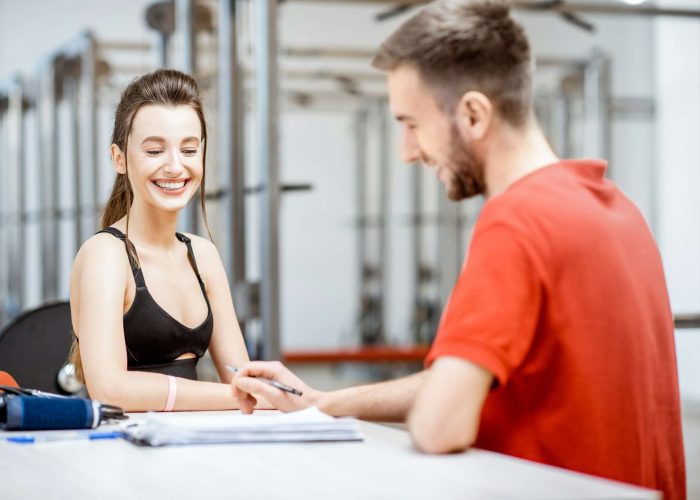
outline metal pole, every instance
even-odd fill
[[[355,124],[355,148],[356,182],[355,191],[358,228],[357,229],[357,257],[359,265],[358,270],[358,289],[361,303],[367,288],[367,279],[366,266],[367,252],[366,247],[368,219],[366,193],[367,171],[367,137],[368,113],[366,108],[362,108],[356,113]]]
[[[220,0],[218,18],[218,38],[219,42],[218,59],[218,72],[219,162],[222,174],[221,179],[224,186],[228,186],[228,196],[224,197],[222,211],[230,216],[225,232],[227,239],[223,246],[225,263],[233,288],[246,282],[245,235],[245,169],[244,156],[245,136],[244,132],[245,114],[243,95],[244,76],[239,61],[239,51],[237,21],[241,12],[237,12],[237,0]],[[243,330],[245,318],[239,315],[239,324]]]
[[[389,321],[388,301],[389,291],[389,279],[390,267],[389,263],[390,229],[389,225],[390,219],[390,168],[388,136],[388,128],[386,114],[386,105],[384,101],[377,101],[376,111],[377,115],[378,137],[378,157],[380,173],[379,186],[380,215],[378,275],[380,316],[381,325],[375,343],[381,343],[385,342]]]
[[[584,154],[588,156],[595,156],[610,159],[610,80],[609,63],[604,54],[596,50],[593,54],[591,60],[584,68],[583,79],[584,114],[585,122],[585,145]]]
[[[157,58],[157,63],[160,68],[170,68],[169,53],[169,47],[170,35],[163,33],[157,33],[156,36]]]
[[[194,7],[195,0],[176,0],[176,15],[175,17],[177,30],[180,34],[181,48],[181,67],[182,71],[193,75],[196,71],[195,50]]]
[[[5,321],[9,318],[7,299],[9,292],[9,270],[8,245],[9,207],[6,192],[9,188],[2,182],[0,185],[0,328],[4,325]],[[6,178],[9,165],[8,153],[7,120],[8,122],[7,102],[8,96],[3,92],[0,96],[0,178]]]
[[[41,231],[40,237],[42,296],[43,301],[50,301],[58,298],[58,254],[56,250],[58,243],[58,221],[57,214],[58,192],[58,180],[56,174],[58,167],[57,155],[56,68],[56,61],[52,58],[41,67],[39,78],[39,95],[37,101],[37,120],[40,149],[39,154],[40,165],[39,172],[40,181]]]
[[[24,192],[25,183],[24,162],[24,90],[22,80],[17,76],[11,81],[8,94],[8,111],[6,116],[8,161],[9,175],[3,183],[7,183],[7,202],[10,208],[8,212],[12,215],[7,232],[9,249],[8,289],[8,310],[10,317],[20,312],[24,306],[24,275],[26,246],[25,241],[23,216],[26,211]]]
[[[420,332],[420,326],[417,321],[419,309],[423,303],[423,274],[422,270],[423,264],[423,239],[424,235],[423,220],[423,187],[421,181],[422,173],[420,165],[414,164],[409,168],[413,169],[411,173],[412,189],[412,206],[413,210],[412,225],[412,244],[413,248],[412,257],[413,259],[412,266],[414,273],[414,288],[413,307],[414,325],[413,340],[417,343],[421,343]]]
[[[438,260],[439,278],[438,276],[440,300],[443,305],[449,296],[455,281],[459,274],[460,264],[459,256],[458,225],[456,221],[458,218],[456,205],[447,198],[444,186],[440,183],[437,184],[438,194]]]
[[[124,47],[130,50],[147,50],[152,49],[154,53],[154,62],[157,68],[170,68],[170,40],[171,36],[175,30],[175,6],[171,0],[154,3],[150,5],[145,12],[146,24],[155,31],[155,41],[151,47],[149,44],[135,44],[131,42],[116,42],[109,43],[101,42],[100,47],[110,48],[115,47],[120,48]]]
[[[373,305],[375,305],[370,285],[373,273],[373,267],[368,261],[367,238],[369,227],[369,221],[367,191],[367,172],[368,168],[367,161],[367,140],[369,117],[368,108],[362,107],[357,111],[355,119],[355,155],[356,177],[355,195],[356,199],[357,223],[358,300],[358,337],[363,344],[367,337],[372,334],[374,323]]]
[[[196,78],[196,55],[194,18],[195,0],[175,0],[176,13],[175,18],[176,29],[180,36],[181,46],[181,70]],[[199,216],[197,208],[199,204],[199,196],[195,195],[183,210],[183,215],[181,219],[182,229],[186,232],[197,233],[199,228]]]
[[[73,195],[74,239],[74,248],[77,253],[83,240],[82,234],[81,192],[86,180],[81,175],[84,167],[82,155],[80,153],[81,147],[80,126],[80,86],[78,74],[75,74],[73,79],[68,83],[63,85],[67,88],[66,95],[68,99],[70,118],[70,137],[71,157],[71,177],[74,184]]]
[[[279,212],[280,196],[278,150],[278,99],[277,76],[278,71],[277,50],[277,0],[258,0],[254,2],[256,18],[256,47],[257,69],[258,157],[262,190],[260,194],[261,289],[262,335],[262,359],[280,359],[279,306]]]
[[[675,315],[674,320],[675,327],[678,329],[681,328],[700,328],[700,313],[688,313],[686,314],[679,314]]]
[[[573,108],[575,97],[572,92],[569,85],[562,81],[561,89],[559,94],[560,118],[561,121],[559,129],[561,134],[561,150],[560,154],[567,158],[577,157],[574,153],[573,126]]]
[[[97,45],[94,36],[89,32],[84,35],[84,47],[80,59],[80,77],[78,90],[79,128],[75,130],[79,135],[79,175],[77,215],[79,238],[77,242],[77,249],[97,228],[99,181],[98,173],[99,161],[97,146],[98,140],[98,120],[97,116],[98,106],[97,77]]]

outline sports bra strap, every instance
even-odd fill
[[[133,245],[119,229],[112,227],[107,227],[94,234],[107,233],[112,235],[124,242],[132,273],[137,287],[141,288],[145,287],[145,282],[135,249]]]
[[[192,266],[195,272],[197,278],[200,284],[200,286],[206,298],[207,296],[206,290],[203,281],[199,272],[198,268],[194,254],[191,244],[191,239],[184,235],[180,233],[176,233],[177,239],[186,244],[187,249],[189,258]]]

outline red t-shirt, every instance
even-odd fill
[[[484,403],[476,447],[656,489],[671,499],[685,498],[685,472],[673,324],[662,265],[657,246],[638,208],[612,183],[604,178],[606,162],[592,160],[560,162],[540,169],[515,182],[505,192],[486,202],[475,228],[467,259],[448,303],[426,365],[443,356],[458,356],[486,368],[497,380]]]

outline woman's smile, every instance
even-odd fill
[[[155,179],[151,181],[159,190],[165,194],[173,196],[179,195],[185,192],[187,185],[191,179],[187,178],[181,178],[179,179]]]

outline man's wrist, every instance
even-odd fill
[[[313,406],[315,406],[321,411],[329,415],[333,415],[332,410],[332,393],[314,390],[309,396],[309,400]]]

